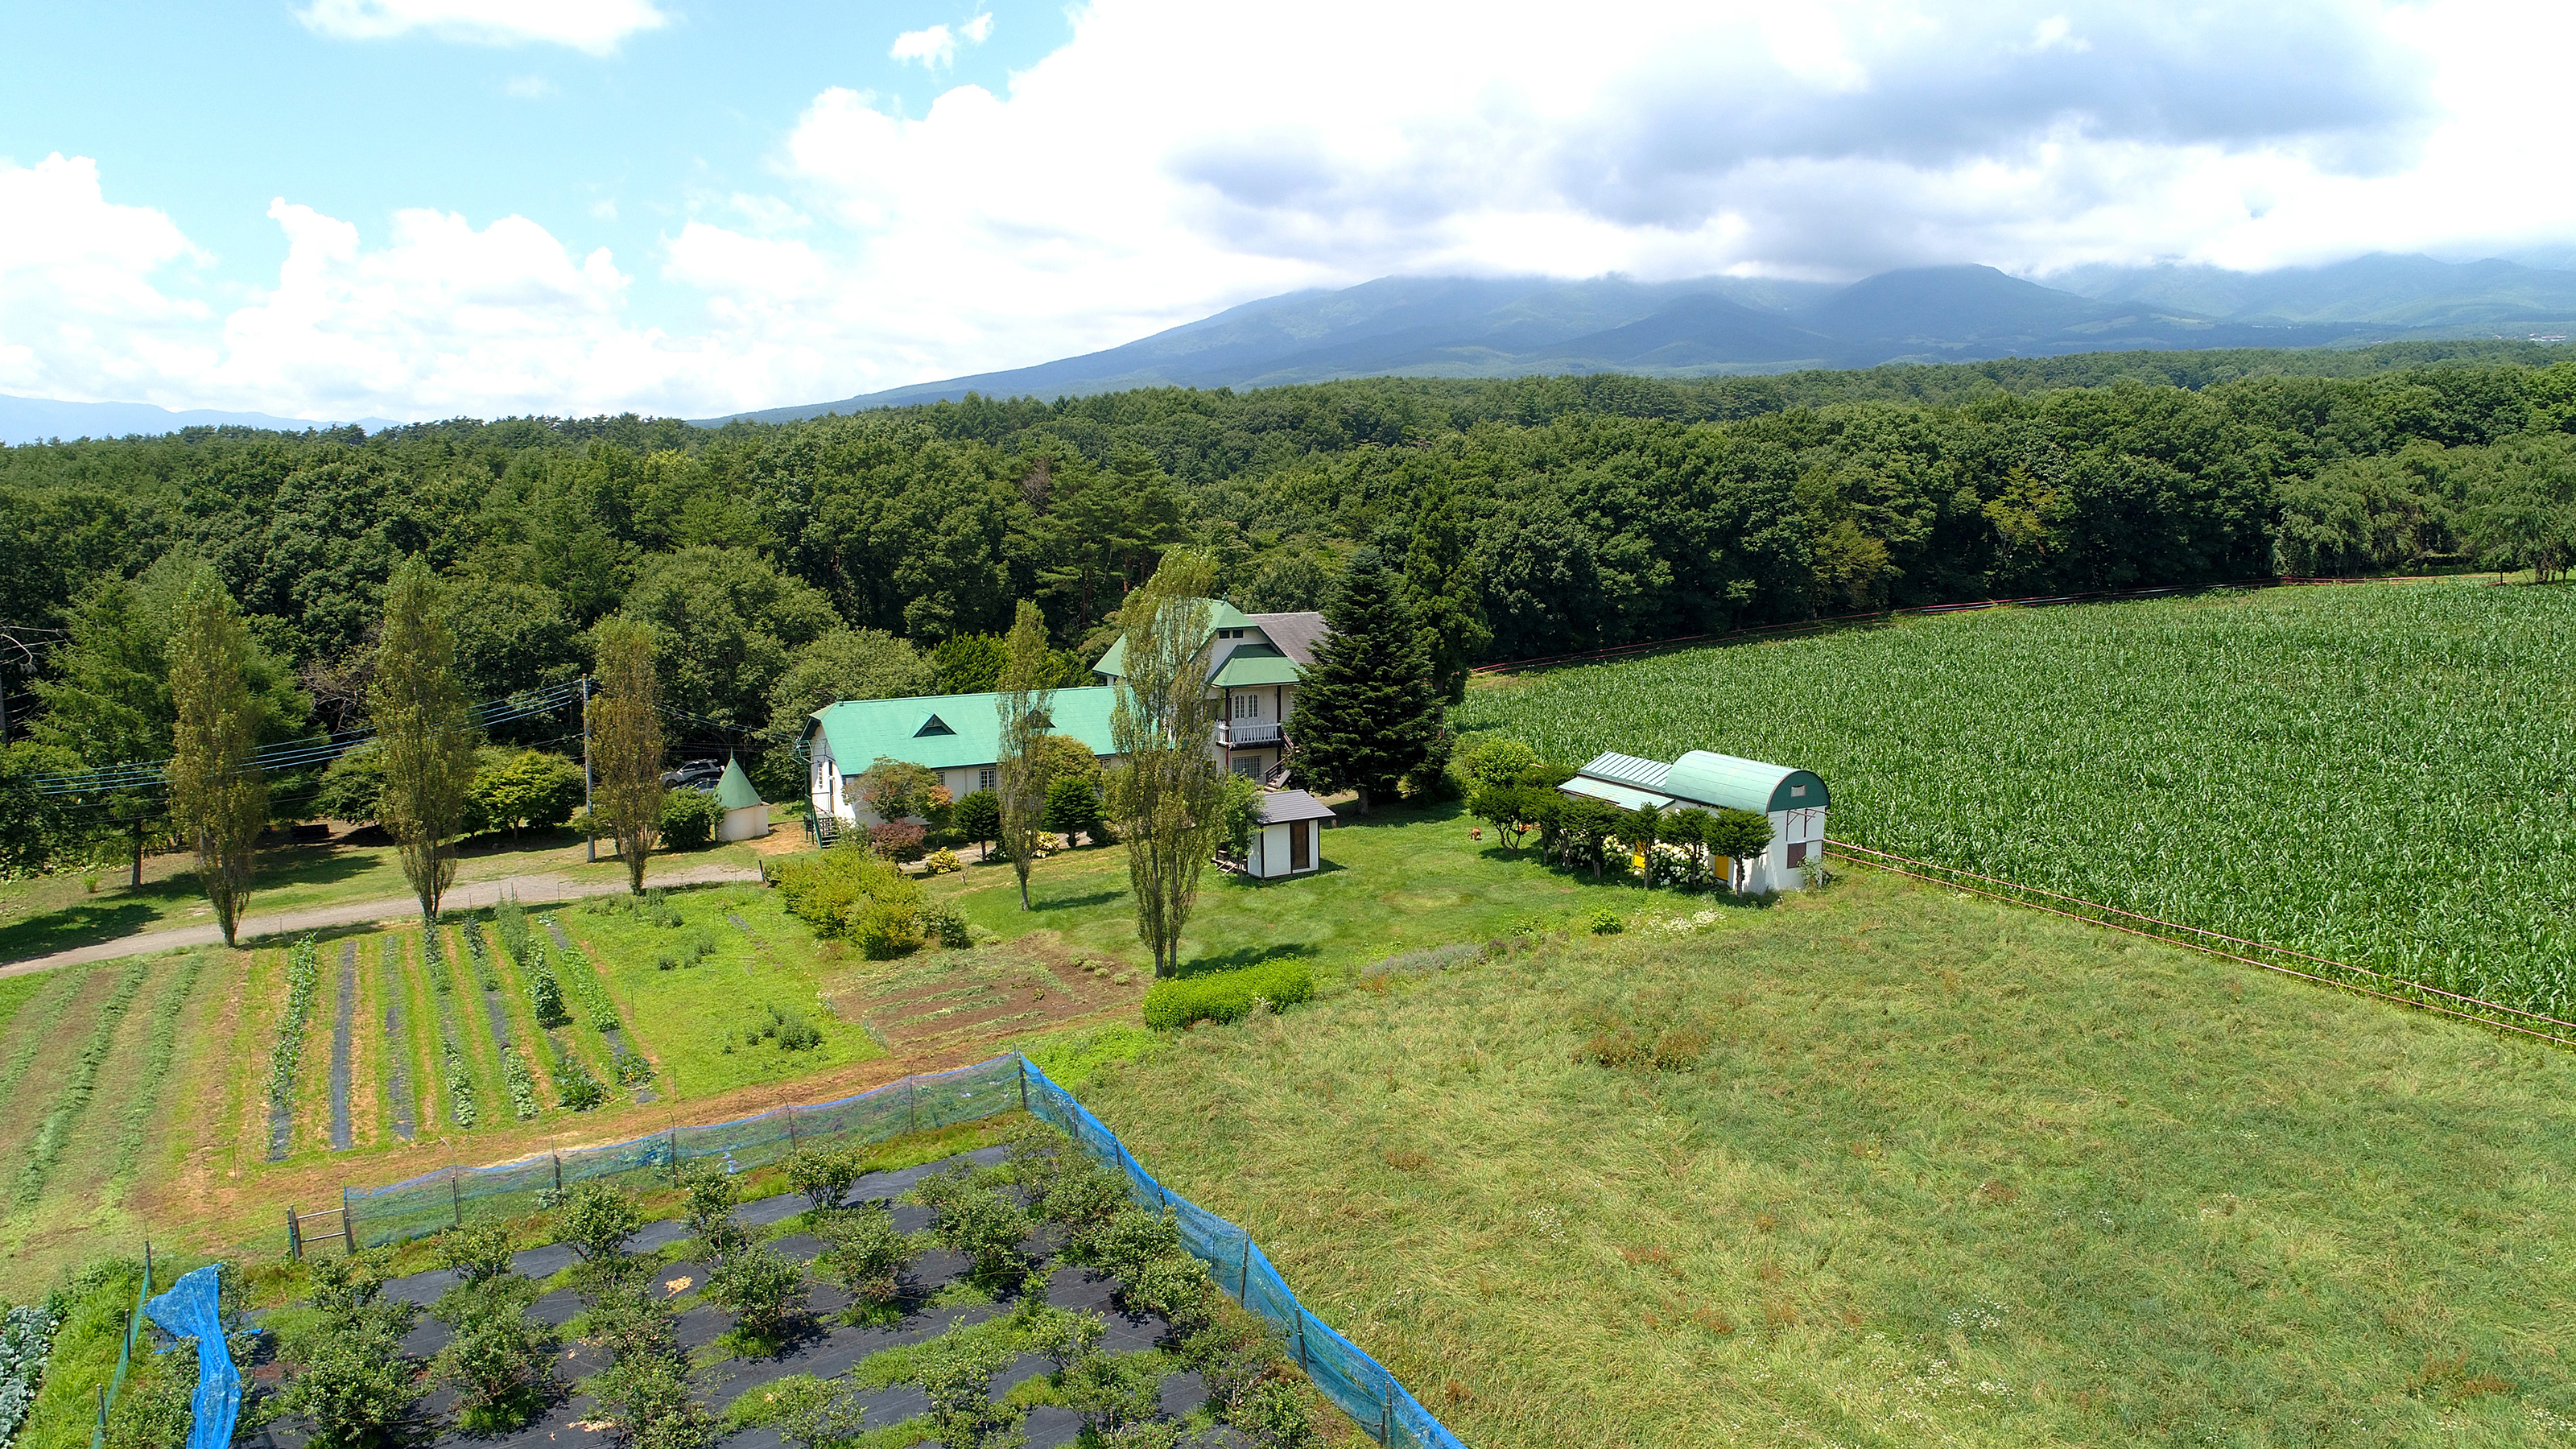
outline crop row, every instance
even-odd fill
[[[603,1032],[618,1030],[623,1025],[613,1002],[584,953],[566,938],[556,952],[565,964],[561,975],[579,1001],[584,1014],[595,1028]],[[551,918],[542,918],[551,929],[555,924]]]
[[[2567,590],[2446,584],[2303,590],[1955,615],[1785,642],[1709,649],[1546,673],[1470,697],[1461,725],[1505,731],[1570,764],[1606,749],[1664,759],[1700,748],[1810,768],[1828,780],[1834,837],[2196,926],[2262,940],[2564,1019],[2576,1019],[2576,921],[2561,908],[2576,887],[2576,603]]]
[[[308,936],[290,948],[286,965],[288,990],[266,1081],[267,1097],[273,1112],[290,1111],[318,980],[318,960],[313,938]]]

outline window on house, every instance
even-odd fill
[[[1256,720],[1261,717],[1260,696],[1254,693],[1239,693],[1233,696],[1233,718],[1240,720]]]
[[[953,735],[955,730],[936,714],[932,714],[915,733],[915,737],[942,735]]]
[[[997,778],[997,768],[985,768],[978,771],[978,789],[989,791],[995,789]]]
[[[1790,867],[1800,867],[1806,862],[1808,850],[1808,842],[1798,841],[1787,844],[1786,861]]]
[[[1792,784],[1790,791],[1791,797],[1802,797],[1805,793],[1806,787],[1802,784]]]

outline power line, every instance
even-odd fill
[[[149,789],[166,785],[167,759],[102,767],[73,774],[35,777],[29,781],[34,794],[45,795],[80,794],[106,790]],[[326,763],[378,739],[377,731],[368,729],[337,732],[268,746],[255,753],[247,768],[261,772],[289,770],[316,763]],[[577,680],[474,705],[475,720],[464,729],[477,733],[521,719],[552,714],[581,697]]]

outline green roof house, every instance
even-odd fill
[[[861,827],[881,822],[855,794],[855,782],[879,757],[907,761],[935,771],[953,798],[996,786],[1000,748],[999,694],[980,693],[834,703],[812,715],[808,740],[810,797],[817,816],[830,814]],[[1231,771],[1266,778],[1280,770],[1287,747],[1286,719],[1293,713],[1298,679],[1326,628],[1320,613],[1246,614],[1221,601],[1210,601],[1209,629],[1216,662],[1210,688],[1220,697],[1220,718],[1211,745]],[[1110,723],[1123,666],[1123,640],[1113,644],[1094,669],[1099,685],[1058,690],[1053,694],[1051,732],[1076,738],[1105,760],[1115,752]]]
[[[1658,809],[1737,809],[1769,817],[1774,836],[1764,855],[1751,862],[1743,888],[1753,892],[1799,889],[1804,883],[1804,865],[1822,858],[1829,800],[1826,783],[1809,771],[1704,751],[1690,751],[1670,763],[1606,752],[1594,758],[1559,788],[1563,793],[1603,800],[1627,810],[1650,804]]]
[[[1210,600],[1208,626],[1215,655],[1211,686],[1218,699],[1218,721],[1214,743],[1227,770],[1266,779],[1276,775],[1283,765],[1293,731],[1290,725],[1303,670],[1312,664],[1314,647],[1327,631],[1322,614],[1311,612],[1248,614],[1221,600]],[[1124,677],[1123,639],[1115,642],[1093,669],[1104,682]]]

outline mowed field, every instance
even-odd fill
[[[1343,984],[1308,1009],[1184,1036],[1164,1052],[1101,1069],[1084,1099],[1176,1191],[1249,1227],[1313,1308],[1386,1363],[1470,1443],[1482,1446],[2066,1444],[2370,1445],[2563,1443],[2576,1429],[2576,1062],[2559,1050],[1860,869],[1827,890],[1681,932],[1551,941],[1476,966]],[[1625,1041],[1658,1047],[1668,1064],[1586,1060]]]
[[[1695,747],[1810,767],[1831,785],[1834,837],[2309,952],[2574,1021],[2576,1014],[2576,593],[2576,586],[2491,586],[2467,580],[2420,584],[2289,588],[2152,601],[1970,612],[1789,641],[1693,650],[1497,681],[1470,694],[1460,726],[1507,731],[1572,764],[1605,749],[1665,759]]]

